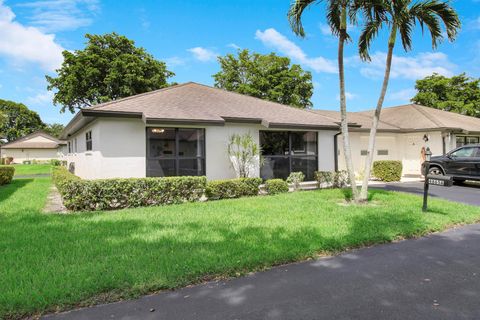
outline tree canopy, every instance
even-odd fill
[[[157,60],[143,48],[135,46],[134,41],[115,33],[101,35],[86,34],[87,43],[83,50],[63,51],[64,60],[61,67],[57,71],[57,77],[46,76],[48,83],[48,90],[54,91],[53,101],[55,105],[60,104],[62,113],[67,109],[74,114],[75,109],[109,101],[162,88],[168,86],[167,79],[175,74],[168,70],[165,63]]]
[[[0,99],[0,111],[4,116],[4,121],[0,125],[0,131],[8,141],[12,141],[26,135],[45,128],[45,125],[37,113],[29,109],[23,104]]]
[[[458,113],[469,116],[480,117],[480,79],[476,79],[469,77],[464,73],[451,77],[446,77],[435,73],[417,81],[415,86],[417,93],[411,100],[412,102],[434,108]]]
[[[246,49],[238,51],[236,56],[232,54],[228,54],[222,57],[218,57],[221,69],[219,72],[213,75],[216,87],[263,99],[288,105],[300,108],[310,108],[312,105],[310,99],[313,93],[313,86],[311,73],[302,69],[298,64],[290,65],[290,58],[277,56],[275,53],[264,55],[256,53],[251,53]]]
[[[63,124],[55,123],[51,123],[53,124],[46,124],[46,125],[43,129],[44,131],[54,137],[59,138],[61,134],[64,129],[65,128]]]

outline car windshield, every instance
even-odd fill
[[[479,148],[473,147],[465,147],[467,148],[462,148],[456,151],[451,153],[451,156],[456,157],[475,157],[477,153],[477,149]]]

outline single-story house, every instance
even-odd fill
[[[313,179],[315,170],[330,171],[344,168],[340,136],[339,113],[334,111],[303,110],[195,83],[189,82],[146,93],[101,104],[80,110],[66,127],[61,138],[68,140],[68,150],[66,158],[70,170],[82,178],[151,177],[186,175],[206,175],[208,179],[223,179],[236,177],[227,152],[229,137],[235,133],[240,134],[249,133],[261,147],[263,162],[254,167],[254,175],[264,178],[286,178],[290,172],[303,171],[309,181]],[[404,174],[420,174],[421,147],[429,146],[435,154],[441,154],[462,143],[471,143],[480,136],[480,119],[460,115],[415,105],[409,105],[384,109],[381,117],[375,159],[389,159],[402,160],[404,164]],[[371,120],[372,111],[349,113],[349,120],[352,136],[352,151],[354,155],[354,165],[359,173],[362,169]]]
[[[429,147],[434,155],[442,155],[455,148],[467,144],[480,143],[480,119],[414,104],[384,108],[381,113],[376,142],[376,149],[374,155],[374,160],[400,160],[403,164],[403,176],[419,175],[422,161],[422,148]],[[371,127],[374,110],[359,112],[350,112],[347,119],[352,123],[350,134],[352,150],[352,156],[356,172],[360,174],[363,172],[368,146],[369,132]],[[334,118],[340,121],[340,113],[335,111],[314,110],[315,113]],[[341,148],[338,149],[339,168],[344,170],[345,166]],[[341,144],[341,135],[337,137],[339,145]]]
[[[254,175],[266,178],[278,177],[285,178],[293,171],[303,171],[309,179],[313,179],[315,170],[335,170],[335,135],[340,131],[336,120],[326,116],[264,100],[195,83],[190,82],[98,105],[80,110],[66,127],[61,137],[68,140],[68,168],[81,178],[147,177],[186,175],[205,175],[209,179],[223,179],[236,177],[227,152],[228,139],[233,134],[250,133],[256,142],[261,145],[264,161],[263,167],[257,164]]]
[[[38,131],[13,141],[0,146],[0,158],[13,158],[13,163],[22,163],[25,161],[31,161],[35,160],[40,161],[47,161],[51,159],[60,159],[66,152],[66,142],[58,139],[42,131]]]

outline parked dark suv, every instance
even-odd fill
[[[475,144],[473,145],[466,145],[453,150],[445,155],[441,156],[435,156],[431,158],[429,174],[446,175],[453,176],[454,181],[461,182],[468,180],[480,180],[480,144]],[[426,172],[423,164],[422,166],[422,172]]]

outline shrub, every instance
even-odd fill
[[[335,172],[336,171],[316,171],[315,174],[315,178],[321,188],[322,183],[327,185],[327,187],[338,188],[343,188],[347,186],[349,182],[348,173],[343,170]]]
[[[61,165],[61,161],[57,159],[50,159],[50,164],[53,166],[59,166]]]
[[[83,180],[73,175],[65,167],[55,167],[53,171],[53,179],[63,199],[64,204],[68,209],[76,211],[85,210],[105,210],[135,207],[174,204],[199,200],[204,193],[206,182],[206,177],[179,177],[112,179],[94,180]]]
[[[11,183],[12,180],[14,175],[15,169],[13,166],[0,166],[0,185],[3,185]]]
[[[0,158],[0,165],[5,165],[5,158]]]
[[[281,179],[270,179],[265,182],[265,189],[267,193],[272,195],[274,194],[285,193],[289,191],[288,183],[285,181]]]
[[[8,165],[13,163],[14,159],[13,157],[6,157],[5,160],[5,165]]]
[[[380,161],[375,161],[373,164],[373,176],[383,181],[387,182],[396,181],[400,181],[402,173],[403,166],[401,161],[387,160]]]
[[[341,170],[334,173],[333,186],[335,188],[342,188],[346,187],[349,184],[350,180],[349,182],[348,172],[344,170]]]
[[[299,187],[301,182],[303,182],[305,178],[305,175],[302,173],[304,172],[291,172],[286,181],[288,183],[289,183],[293,184],[294,188],[294,190],[297,190]]]
[[[321,186],[321,184],[327,184],[325,185],[330,186],[333,184],[335,172],[333,171],[317,171],[313,174],[315,175],[315,180],[319,183],[320,188]]]
[[[209,200],[225,199],[232,198],[237,198],[245,196],[254,196],[258,195],[259,190],[259,186],[262,182],[262,178],[239,178],[235,179],[215,180],[207,182],[206,195]]]

